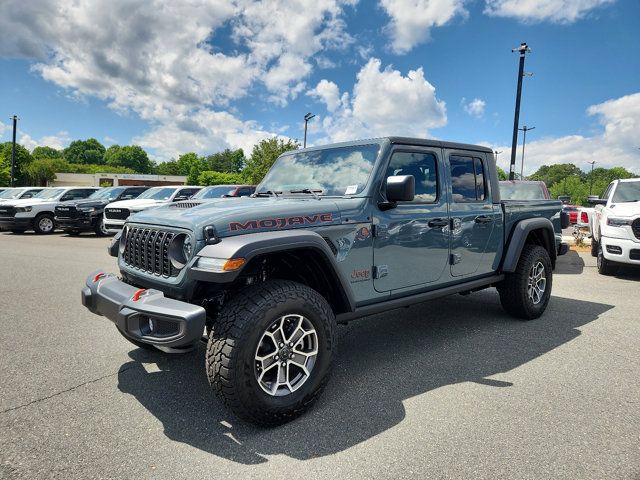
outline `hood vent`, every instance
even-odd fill
[[[193,208],[197,206],[202,204],[204,202],[188,201],[181,201],[183,202],[172,203],[169,208],[188,209]]]

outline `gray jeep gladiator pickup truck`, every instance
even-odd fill
[[[456,293],[464,294],[496,286],[505,311],[520,319],[534,319],[543,314],[549,301],[557,252],[554,236],[560,229],[560,202],[544,200],[501,202],[492,150],[479,146],[409,138],[389,137],[289,151],[280,156],[251,197],[176,203],[132,215],[109,249],[118,259],[120,277],[100,270],[90,274],[82,291],[82,302],[91,312],[110,318],[123,336],[138,347],[173,352],[190,350],[199,339],[207,340],[205,369],[210,383],[229,408],[241,418],[262,425],[279,425],[299,415],[313,403],[327,382],[335,348],[335,328],[338,323]]]

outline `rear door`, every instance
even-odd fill
[[[441,149],[398,146],[392,151],[386,172],[385,183],[387,177],[395,175],[413,175],[416,182],[416,195],[412,202],[399,202],[395,208],[376,211],[374,241],[374,263],[375,267],[374,284],[375,290],[381,292],[422,286],[438,280],[446,270],[448,259],[449,238],[448,231],[448,205],[443,173],[441,169]]]
[[[492,265],[499,247],[501,228],[494,228],[495,224],[502,221],[501,207],[490,202],[488,167],[484,152],[461,152],[446,150],[450,177],[451,199],[450,211],[451,221],[450,239],[451,249],[451,276],[478,275],[492,272]]]

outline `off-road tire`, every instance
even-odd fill
[[[531,320],[539,317],[544,313],[550,298],[552,283],[552,262],[546,249],[536,245],[527,244],[523,247],[515,272],[505,274],[505,279],[498,287],[501,303],[505,311],[511,315],[523,320]],[[542,263],[546,280],[545,291],[540,301],[537,305],[529,298],[528,291],[529,275],[532,269],[538,262]]]
[[[55,224],[53,215],[46,213],[42,213],[37,215],[34,221],[33,228],[36,234],[52,234],[55,230]],[[52,225],[51,230],[46,231],[41,228],[41,222],[47,219],[50,220]]]
[[[308,287],[292,281],[274,280],[250,287],[240,292],[227,303],[216,320],[209,337],[206,354],[206,370],[209,382],[226,406],[241,419],[262,426],[273,426],[285,423],[302,414],[316,401],[329,379],[335,340],[335,317],[329,304],[319,293]],[[255,371],[255,358],[257,347],[264,333],[275,320],[289,314],[302,315],[312,323],[318,338],[316,361],[307,380],[300,388],[284,396],[270,396],[260,387]]]
[[[158,352],[158,349],[152,345],[135,340],[125,335],[120,329],[116,328],[118,331],[122,336],[124,338],[131,343],[137,347],[145,350]]]
[[[608,260],[604,257],[601,244],[599,244],[597,251],[597,269],[599,273],[606,276],[615,274],[617,270],[617,265],[612,261]]]

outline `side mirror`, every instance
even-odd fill
[[[607,201],[606,199],[601,199],[596,196],[590,196],[587,198],[587,202],[592,205],[606,205]]]
[[[415,177],[412,175],[402,175],[400,176],[391,176],[387,178],[386,185],[386,196],[388,202],[411,201],[415,198]]]

